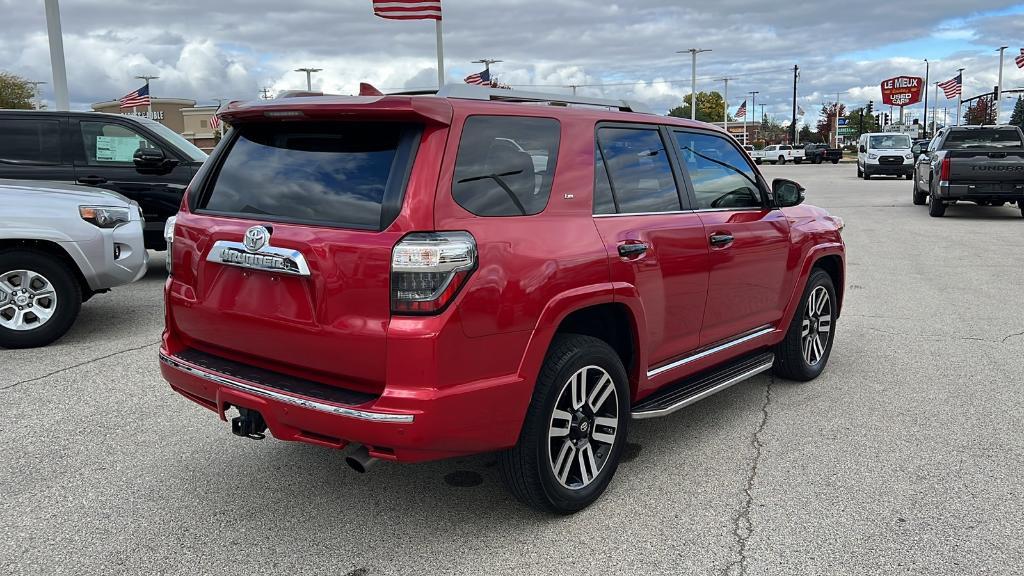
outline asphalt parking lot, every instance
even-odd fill
[[[663,419],[633,422],[625,459],[610,489],[596,505],[572,517],[553,517],[527,510],[503,490],[491,455],[416,465],[382,463],[363,476],[349,471],[340,452],[270,439],[257,442],[234,437],[225,423],[171,391],[160,377],[156,354],[162,319],[163,256],[156,253],[144,280],[92,299],[67,337],[43,350],[0,350],[0,494],[0,574],[549,574],[1019,574],[1022,565],[1024,426],[1024,220],[1016,207],[954,206],[939,220],[911,202],[910,181],[889,179],[857,180],[853,164],[761,166],[768,177],[792,177],[807,187],[808,200],[845,218],[848,249],[847,296],[829,366],[820,379],[803,385],[761,376]]]

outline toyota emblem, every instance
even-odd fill
[[[267,245],[270,233],[264,226],[253,226],[246,231],[244,235],[243,243],[246,249],[251,252],[257,252]]]

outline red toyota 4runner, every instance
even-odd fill
[[[453,85],[434,95],[294,97],[229,106],[220,114],[233,128],[195,178],[167,235],[171,243],[160,369],[175,391],[224,418],[232,408],[234,433],[260,439],[268,428],[276,438],[352,450],[347,461],[361,471],[377,459],[412,462],[500,450],[500,470],[510,490],[528,505],[557,512],[577,511],[601,496],[617,468],[630,420],[662,416],[766,370],[796,381],[818,377],[828,360],[842,300],[844,253],[841,220],[803,202],[803,189],[787,179],[768,184],[734,140],[707,124],[643,113],[627,103]]]

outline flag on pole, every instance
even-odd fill
[[[961,95],[962,85],[962,71],[958,76],[937,85],[944,91],[946,99],[952,99]]]
[[[209,126],[212,130],[216,131],[219,129],[221,122],[216,114],[211,116],[209,122]]]
[[[421,19],[441,20],[441,0],[406,0],[402,1],[382,0],[372,0],[373,10],[374,15],[386,19],[406,20]]]
[[[736,118],[745,118],[747,110],[747,103],[745,99],[739,107],[737,111],[734,116]]]
[[[142,87],[124,96],[120,100],[120,109],[130,108],[138,106],[147,106],[151,104],[151,100],[149,92],[149,85],[147,84]]]
[[[485,70],[478,73],[471,74],[464,79],[465,83],[475,85],[485,85],[490,86],[491,80],[489,70]]]
[[[1015,62],[1018,67],[1024,69],[1024,48],[1021,48],[1020,52],[1022,53],[1016,57],[1015,58]]]

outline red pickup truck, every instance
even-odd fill
[[[803,202],[803,189],[788,179],[768,184],[731,136],[707,124],[644,113],[629,103],[453,85],[436,94],[298,97],[233,105],[220,114],[233,128],[196,177],[166,235],[171,247],[160,369],[174,390],[225,419],[233,408],[232,429],[238,435],[261,439],[267,429],[277,438],[349,450],[348,463],[361,471],[378,459],[411,462],[499,450],[502,476],[513,493],[530,506],[561,513],[577,511],[598,498],[614,475],[631,420],[666,415],[761,372],[772,370],[783,378],[811,380],[827,365],[842,301],[845,265],[841,220]]]

